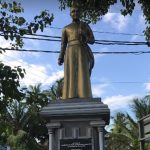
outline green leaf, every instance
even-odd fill
[[[23,25],[26,21],[23,17],[19,17],[18,20],[18,24],[19,26]]]
[[[44,26],[41,22],[40,27],[40,28],[43,33]]]
[[[5,16],[6,16],[6,12],[2,12],[2,15]]]
[[[14,38],[13,32],[10,32],[10,36],[9,36],[11,40],[12,42]]]
[[[4,37],[7,41],[8,39],[8,35],[6,34],[5,33]]]
[[[26,32],[26,30],[24,29],[19,29],[19,32],[22,37]]]
[[[2,4],[2,7],[7,9],[8,5],[6,2]]]

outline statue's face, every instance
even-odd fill
[[[73,20],[78,20],[80,17],[79,9],[77,8],[72,8],[70,14]]]

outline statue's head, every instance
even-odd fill
[[[70,12],[70,16],[71,16],[73,20],[79,20],[80,16],[80,10],[79,12],[78,2],[77,4],[76,0],[73,0],[71,6]]]

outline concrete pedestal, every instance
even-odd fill
[[[47,125],[49,136],[49,150],[104,150],[104,127],[109,124],[110,115],[110,111],[107,105],[103,104],[100,99],[96,98],[91,98],[93,99],[77,99],[59,100],[53,101],[47,106],[43,108],[40,114],[49,120],[49,122]]]

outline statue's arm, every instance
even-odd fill
[[[64,61],[64,57],[67,45],[67,40],[66,29],[64,28],[62,32],[61,44],[61,48],[58,60],[58,64],[61,65],[62,65]]]
[[[87,37],[86,42],[90,44],[94,44],[95,40],[93,33],[89,25],[87,24],[86,23],[87,29]]]

